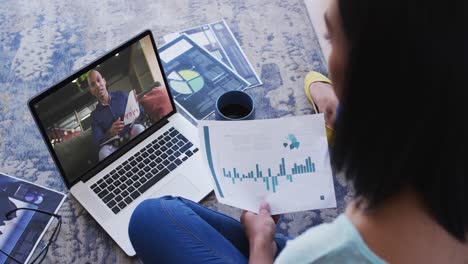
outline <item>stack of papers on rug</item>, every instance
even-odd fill
[[[203,119],[213,113],[216,100],[222,93],[232,90],[243,90],[263,84],[260,80],[225,21],[219,21],[164,36],[159,42],[166,43],[158,49],[169,86],[176,103],[195,121]]]

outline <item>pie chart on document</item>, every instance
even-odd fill
[[[204,87],[205,83],[204,78],[196,71],[192,69],[188,70],[173,71],[169,73],[168,78],[170,86],[174,91],[180,94],[189,95],[196,93]]]

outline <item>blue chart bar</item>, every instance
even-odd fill
[[[275,193],[277,191],[278,183],[278,177],[285,177],[287,181],[292,183],[294,175],[306,174],[315,172],[315,164],[312,162],[310,157],[308,157],[304,160],[304,164],[294,164],[290,169],[291,173],[289,175],[286,171],[285,159],[281,157],[281,161],[277,168],[278,168],[278,173],[274,173],[271,168],[266,168],[267,176],[263,178],[263,172],[259,164],[255,164],[255,171],[251,171],[246,174],[248,175],[243,174],[242,178],[237,179],[241,182],[243,178],[248,179],[252,179],[255,181],[261,177],[267,191],[271,191]],[[236,177],[231,177],[231,172],[232,171],[234,175],[238,174],[238,169],[234,168],[230,171],[225,168],[223,168],[224,177],[231,178],[233,184],[237,183],[236,182]]]
[[[212,159],[211,154],[211,150],[209,134],[209,128],[206,126],[204,126],[204,134],[205,146],[208,164],[217,189],[220,196],[224,198],[224,196],[219,184],[214,168]],[[228,175],[224,174],[225,178],[227,176],[231,177],[230,171]],[[232,178],[233,180],[233,184],[235,183],[234,178]],[[235,172],[234,175],[235,177]]]

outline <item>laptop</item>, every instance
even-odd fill
[[[66,185],[70,192],[123,250],[129,256],[136,255],[128,236],[128,226],[131,215],[137,205],[145,199],[167,195],[180,196],[198,202],[213,190],[201,157],[196,127],[177,111],[162,66],[151,31],[147,30],[43,92],[30,99],[28,106]]]

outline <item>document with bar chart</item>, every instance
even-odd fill
[[[212,121],[202,120],[198,125],[199,134],[205,162],[211,177],[216,196],[219,202],[257,213],[262,200],[270,204],[272,214],[277,214],[316,209],[336,207],[336,200],[330,161],[323,114],[312,115],[263,120],[241,121]]]

